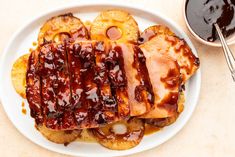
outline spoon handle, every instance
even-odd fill
[[[218,24],[215,23],[214,25],[216,29],[222,45],[224,53],[226,60],[227,63],[229,68],[234,82],[235,82],[235,59],[230,49],[227,44],[225,39],[218,25]]]

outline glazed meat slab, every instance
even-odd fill
[[[128,119],[131,116],[139,116],[151,112],[147,117],[150,118],[162,118],[171,116],[177,112],[177,104],[180,80],[179,66],[175,60],[170,57],[161,55],[152,51],[148,51],[135,45],[129,44],[104,43],[97,41],[84,41],[82,42],[57,44],[59,43],[51,43],[43,45],[36,50],[32,52],[29,58],[26,81],[27,85],[26,93],[31,111],[31,115],[35,120],[36,124],[42,124],[51,129],[56,130],[68,130],[84,128],[93,128],[120,120]]]
[[[182,80],[182,84],[186,83],[187,80],[196,72],[199,67],[200,63],[199,58],[196,57],[192,52],[192,51],[186,42],[175,35],[168,27],[161,25],[157,25],[147,28],[143,33],[142,31],[140,39],[142,39],[140,47],[141,47],[145,49],[149,52],[161,53],[161,54],[170,56],[171,57],[176,60],[180,67],[180,71]]]
[[[102,124],[109,123],[120,119],[125,119],[129,114],[129,109],[127,89],[127,81],[124,69],[122,51],[115,51],[115,46],[113,50],[106,51],[105,45],[101,42],[83,42],[85,43],[65,44],[47,44],[39,48],[38,50],[31,53],[27,74],[27,97],[31,110],[31,116],[35,118],[36,123],[42,123],[46,125],[46,127],[57,130],[65,130],[79,128],[89,128],[96,127]]]

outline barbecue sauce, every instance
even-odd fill
[[[167,76],[162,78],[161,77],[161,82],[163,82],[166,88],[171,89],[173,89],[179,87],[179,80],[178,82],[179,78],[178,71],[174,69],[170,69],[168,72]]]
[[[80,107],[82,107],[82,103],[84,99],[85,96],[84,95],[82,84],[82,78],[80,70],[82,65],[81,64],[80,58],[79,56],[81,49],[81,45],[77,43],[72,45],[67,45],[67,59],[69,71],[70,79],[70,103],[71,111],[73,108],[74,112],[74,115],[78,126],[79,125],[80,125],[83,120],[87,117],[88,112]],[[87,104],[83,104],[85,108],[85,106]],[[70,72],[73,71],[73,73]]]
[[[101,105],[100,109],[100,113],[97,120],[99,124],[102,123],[108,123],[114,121],[117,114],[117,103],[113,95],[112,95],[110,83],[108,76],[108,74],[106,62],[106,55],[105,46],[104,42],[97,42],[94,47],[96,60],[96,64],[95,68],[96,72],[96,75],[94,79],[98,86],[100,91],[100,101]],[[100,114],[102,113],[103,111],[103,114]]]
[[[139,47],[135,46],[133,47],[134,51],[134,61],[132,66],[137,69],[138,74],[137,74],[136,78],[140,81],[140,85],[138,85],[135,89],[135,99],[140,102],[145,102],[146,100],[149,104],[153,105],[154,103],[154,95],[152,85],[149,76],[148,70],[146,66],[146,59],[143,53]]]
[[[116,121],[115,120],[128,118],[130,112],[128,94],[127,89],[128,87],[126,74],[124,66],[123,48],[122,45],[113,44],[111,47],[105,47],[105,43],[101,42],[89,43],[76,43],[75,44],[65,43],[64,45],[51,43],[43,46],[39,49],[38,59],[36,68],[34,67],[31,69],[38,71],[31,75],[35,77],[40,77],[40,93],[36,94],[41,96],[40,102],[42,100],[38,110],[42,109],[44,119],[43,123],[49,128],[54,129],[67,129],[93,127],[97,127],[101,124],[105,124]],[[137,69],[138,73],[136,77],[140,80],[140,84],[136,89],[136,99],[140,101],[146,101],[152,105],[154,102],[154,96],[147,68],[145,64],[146,60],[142,51],[137,47],[133,46],[134,50],[133,54],[134,60],[133,66]],[[40,111],[35,111],[33,117],[42,116],[35,113]],[[147,95],[142,96],[143,91],[146,91]]]
[[[235,0],[187,0],[186,5],[186,16],[189,24],[193,30],[198,35],[203,39],[212,42],[218,40],[218,36],[217,35],[216,30],[213,24],[217,23],[221,29],[224,36],[228,37],[235,32],[235,20],[234,16],[235,6]]]
[[[183,66],[182,64],[180,67],[181,70],[185,70],[186,72],[186,74],[191,74],[194,69],[195,65],[197,67],[199,67],[200,63],[199,57],[198,59],[192,52],[191,54],[191,50],[190,48],[185,41],[185,40],[177,38],[178,37],[170,36],[166,36],[165,40],[166,40],[171,43],[172,46],[174,46],[176,52],[181,53],[182,53],[183,56],[189,60],[189,61],[188,65]],[[182,82],[184,82],[186,80],[185,75],[182,75]]]
[[[115,97],[118,104],[118,113],[119,118],[124,118],[128,116],[130,111],[129,106],[127,88],[127,80],[125,71],[124,67],[124,63],[123,52],[122,47],[118,46],[119,45],[114,45],[109,51],[106,58],[106,64],[108,68],[108,74],[109,80],[111,84],[112,90],[112,92]]]
[[[27,112],[27,110],[25,108],[25,103],[23,101],[21,107],[22,105],[22,112],[25,116]]]
[[[168,94],[170,95],[165,96],[160,104],[158,104],[159,107],[167,110],[168,111],[170,112],[168,113],[176,113],[177,111],[177,106],[179,93],[178,92],[172,93],[174,92],[170,93]]]
[[[145,123],[145,126],[144,135],[149,135],[161,130],[161,129],[162,128],[151,125]]]
[[[61,113],[57,111],[57,103],[56,94],[54,89],[56,80],[56,71],[55,64],[54,53],[56,50],[54,46],[52,45],[44,45],[40,50],[39,57],[39,61],[40,65],[37,72],[40,77],[41,87],[41,104],[43,107],[43,111],[45,119],[45,125],[49,128],[50,128],[54,129],[59,128],[60,119],[61,117]]]
[[[22,108],[22,112],[25,116],[27,112],[25,108]]]
[[[41,89],[40,77],[37,72],[38,66],[38,57],[39,51],[35,50],[36,51],[32,51],[29,57],[28,62],[28,67],[26,75],[26,85],[27,83],[26,94],[27,100],[29,104],[30,109],[30,113],[31,117],[35,118],[36,125],[37,124],[39,124],[43,122],[42,110],[41,105],[41,93],[40,89]]]
[[[81,44],[80,61],[82,64],[80,72],[81,72],[83,87],[83,89],[85,93],[85,98],[83,104],[84,102],[86,106],[88,111],[88,119],[84,119],[89,121],[85,123],[95,126],[98,124],[103,123],[102,116],[102,112],[99,112],[100,108],[101,110],[100,97],[100,91],[96,83],[95,82],[96,73],[95,70],[95,53],[92,44],[83,44],[82,46]]]

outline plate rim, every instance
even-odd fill
[[[68,4],[59,6],[48,10],[38,14],[38,15],[32,18],[31,18],[16,31],[10,38],[0,57],[0,67],[3,67],[4,67],[3,63],[8,51],[12,44],[15,39],[26,27],[34,23],[39,19],[49,14],[55,13],[58,12],[62,12],[65,10],[73,8],[85,7],[97,5],[95,6],[106,6],[124,8],[131,8],[131,9],[143,11],[149,14],[152,14],[163,19],[172,26],[182,35],[185,40],[186,37],[188,43],[196,56],[198,56],[198,53],[189,37],[181,28],[178,24],[171,19],[167,17],[162,13],[157,11],[150,8],[144,8],[139,4],[134,4],[134,5],[129,2],[122,3],[122,4],[117,1],[108,1],[102,0],[98,2],[90,1],[86,2],[84,1],[76,2],[72,2]],[[187,115],[177,127],[174,132],[173,132],[166,138],[157,144],[153,144],[147,147],[134,151],[135,152],[129,151],[120,151],[120,153],[113,156],[117,156],[134,154],[151,149],[160,145],[167,141],[178,133],[179,133],[179,131],[183,129],[183,128],[189,120],[195,110],[196,106],[197,106],[200,94],[201,86],[201,69],[200,66],[194,76],[196,80],[197,88],[196,94],[194,95],[195,99],[195,102],[190,111]],[[11,122],[18,131],[25,137],[34,143],[48,150],[64,154],[76,156],[88,156],[88,154],[84,153],[68,153],[68,151],[64,151],[58,148],[56,149],[53,147],[46,146],[39,142],[35,141],[34,141],[16,126],[14,121],[11,117],[9,113],[7,113],[6,104],[5,106],[3,100],[4,94],[1,89],[0,92],[0,100],[6,115]],[[93,155],[100,156],[107,156],[107,154],[103,153],[99,154],[93,154]],[[3,72],[2,68],[1,68],[0,73],[4,73]],[[2,84],[2,80],[0,78],[0,84]],[[90,153],[89,156],[92,156]]]

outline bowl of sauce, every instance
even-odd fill
[[[186,22],[186,24],[189,30],[196,39],[202,43],[212,46],[220,47],[221,45],[219,38],[216,32],[216,30],[213,23],[217,23],[221,29],[223,34],[226,39],[228,44],[230,45],[235,43],[235,0],[185,0],[184,2],[183,15]]]

